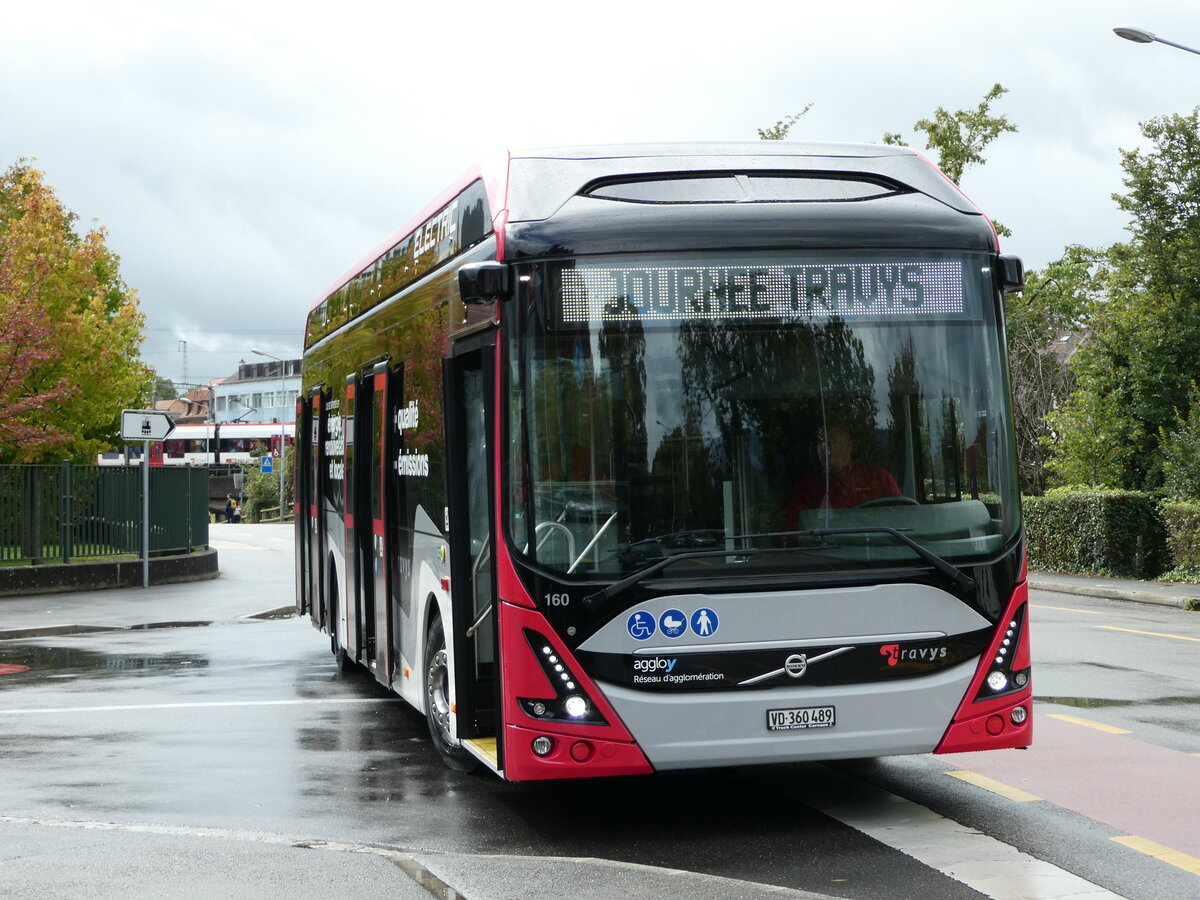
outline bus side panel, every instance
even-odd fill
[[[444,584],[450,572],[445,530],[447,511],[442,357],[447,353],[447,308],[442,297],[453,276],[415,292],[414,302],[423,309],[389,332],[391,357],[397,361],[392,372],[388,408],[391,450],[388,471],[395,514],[391,521],[389,538],[395,577],[393,602],[397,629],[395,646],[399,676],[394,689],[420,709],[425,709],[424,667],[423,657],[428,630],[435,616],[441,616],[448,636],[453,626]]]
[[[362,375],[356,387],[354,467],[362,474],[368,467],[380,474],[380,479],[364,477],[363,491],[354,498],[353,523],[363,555],[357,587],[360,604],[360,661],[367,665],[381,653],[388,654],[391,671],[380,680],[419,709],[426,708],[423,659],[427,636],[435,616],[441,616],[449,633],[453,626],[448,600],[449,555],[446,532],[447,516],[442,361],[449,351],[451,300],[456,299],[458,269],[451,266],[378,306],[306,356],[304,379],[310,390],[321,384],[343,384],[349,371]],[[318,570],[331,558],[329,548],[314,545],[327,537],[318,529],[309,533],[310,582],[315,587],[309,603],[318,622],[316,591],[330,580]],[[375,379],[369,365],[388,359],[385,405],[379,410],[386,426],[380,442],[373,433]],[[328,461],[321,456],[324,430],[319,421],[308,457],[313,461],[311,479],[323,478]],[[381,503],[385,510],[378,535],[369,506],[371,485],[382,486]],[[470,250],[463,260],[495,259],[494,244],[486,240]],[[369,447],[383,449],[383,459],[368,461]],[[376,542],[385,552],[378,560],[381,580],[376,581]],[[316,499],[310,506],[310,515],[317,520]],[[347,566],[353,550],[346,544]]]

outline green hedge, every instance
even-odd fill
[[[1200,575],[1200,503],[1190,502],[1163,503],[1162,513],[1166,529],[1171,565],[1174,571],[1181,575]]]
[[[1163,573],[1170,565],[1167,530],[1162,509],[1154,496],[1139,492],[1058,490],[1041,497],[1024,497],[1023,504],[1030,568],[1045,571],[1152,578]],[[1198,547],[1200,542],[1193,541],[1191,546]]]

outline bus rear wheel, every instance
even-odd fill
[[[450,675],[444,630],[439,616],[430,630],[425,649],[426,673],[426,716],[434,747],[443,763],[453,771],[465,773],[474,770],[479,762],[472,756],[453,738],[450,728],[451,709],[449,695]]]
[[[337,634],[337,610],[338,594],[336,581],[332,580],[329,587],[330,627],[331,648],[334,656],[336,668],[343,673],[351,671],[356,665],[345,649],[339,645]]]

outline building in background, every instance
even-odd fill
[[[168,413],[175,425],[190,424],[203,424],[210,421],[210,396],[215,384],[219,383],[219,379],[211,385],[193,388],[182,396],[173,399],[155,401],[154,409]]]
[[[254,363],[240,362],[237,372],[213,386],[213,421],[219,424],[236,422],[255,423],[292,422],[295,417],[295,405],[301,389],[301,359],[275,360]]]

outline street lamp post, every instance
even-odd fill
[[[1114,33],[1124,39],[1141,44],[1156,42],[1171,46],[1200,56],[1200,50],[1195,49],[1160,37],[1144,29],[1134,26],[1120,26],[1113,29]]]
[[[280,524],[284,521],[284,469],[285,433],[282,413],[278,416],[279,432],[278,489],[279,507],[278,511]],[[285,368],[285,360],[256,348],[251,348],[252,353],[272,359],[280,362],[280,368],[281,390],[276,405],[277,409],[281,406],[286,409],[285,397],[286,393]]]

